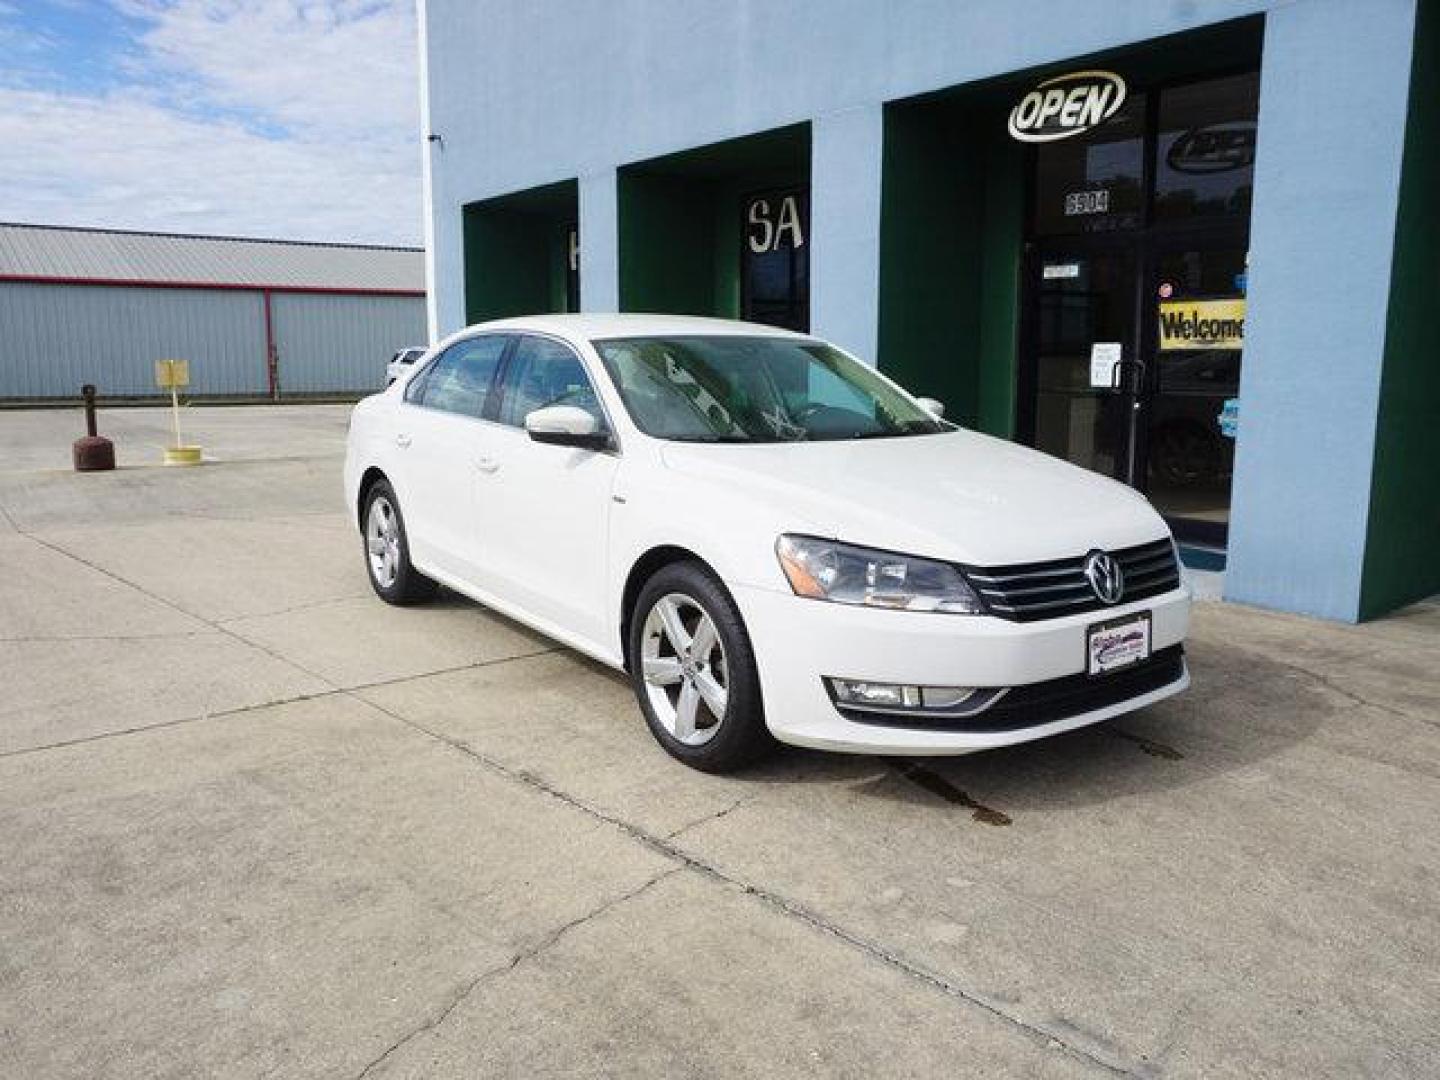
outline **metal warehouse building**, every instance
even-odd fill
[[[485,317],[574,307],[737,316],[816,332],[945,405],[951,418],[1112,476],[1144,492],[1171,523],[1190,562],[1226,563],[1225,594],[1240,601],[1354,621],[1440,591],[1440,352],[1432,329],[1440,303],[1440,0],[953,0],[504,4],[422,0],[432,329],[442,333]]]
[[[383,386],[385,363],[398,348],[425,342],[424,265],[420,250],[3,224],[0,228],[0,400],[75,397],[84,383],[94,383],[109,397],[155,395],[154,360],[175,357],[189,360],[192,396],[243,396],[275,398],[293,395],[372,391]]]

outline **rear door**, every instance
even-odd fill
[[[452,345],[407,386],[394,436],[392,480],[396,487],[414,561],[420,567],[476,583],[483,556],[477,518],[477,488],[494,434],[493,414],[496,382],[510,339],[507,335],[489,334],[466,339]]]
[[[582,359],[569,345],[557,339],[534,335],[520,335],[502,376],[492,461],[480,489],[480,514],[486,539],[486,571],[496,593],[561,630],[603,647],[611,638],[605,613],[608,552],[608,527],[612,492],[619,460],[617,451],[592,451],[534,442],[523,429],[526,414],[548,405],[570,405],[592,412],[605,430],[611,428]]]

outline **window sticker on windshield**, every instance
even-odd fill
[[[764,420],[778,439],[792,441],[804,439],[808,433],[806,428],[793,422],[784,412],[781,405],[777,403],[773,411],[760,414]]]
[[[729,430],[735,430],[736,426],[727,410],[687,371],[680,366],[668,352],[664,357],[666,376],[692,403],[705,417]]]

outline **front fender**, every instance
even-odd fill
[[[619,473],[610,520],[610,567],[609,625],[613,627],[619,651],[623,656],[622,626],[624,622],[625,589],[633,570],[651,553],[662,548],[681,548],[707,564],[732,591],[736,586],[790,592],[774,552],[776,540],[783,532],[817,532],[823,527],[800,515],[790,516],[777,512],[741,491],[727,490],[723,485],[703,485],[657,462],[652,465]]]

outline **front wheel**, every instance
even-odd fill
[[[410,561],[408,539],[398,501],[388,481],[379,480],[370,487],[366,494],[362,517],[364,550],[371,584],[377,595],[388,603],[402,605],[417,603],[431,598],[438,589],[436,582],[417,571]]]
[[[631,676],[639,704],[653,735],[667,752],[689,766],[708,772],[730,771],[758,758],[775,746],[765,723],[754,654],[741,615],[722,582],[698,563],[678,563],[662,568],[643,586],[630,627]]]

